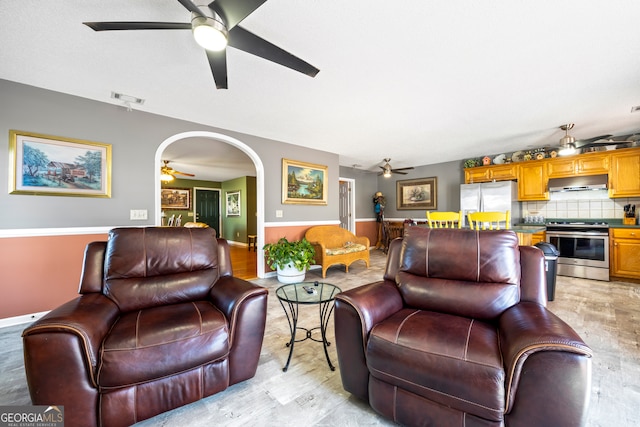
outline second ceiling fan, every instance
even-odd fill
[[[195,39],[205,50],[217,89],[228,89],[226,47],[229,46],[284,66],[312,77],[318,73],[319,69],[237,25],[267,0],[216,0],[208,4],[196,4],[189,0],[178,0],[191,14],[191,22],[187,23],[165,22],[146,22],[142,21],[128,22],[121,21],[103,22],[84,22],[84,24],[96,31],[133,30],[192,30]]]
[[[389,177],[393,174],[400,174],[405,175],[407,174],[406,170],[412,170],[415,168],[411,167],[399,168],[395,169],[391,167],[390,163],[389,163],[391,159],[390,158],[386,158],[382,160],[386,163],[382,166],[378,166],[383,170],[377,174],[379,175],[383,175],[385,177]]]
[[[571,154],[577,150],[595,147],[601,147],[614,145],[619,146],[630,144],[635,146],[640,139],[640,134],[634,134],[624,135],[618,136],[614,136],[610,134],[596,136],[591,138],[578,140],[569,134],[569,132],[574,126],[573,122],[559,126],[561,130],[565,131],[565,135],[560,139],[559,143],[560,155]]]
[[[175,175],[179,175],[191,177],[195,177],[195,174],[187,173],[176,170],[169,166],[169,160],[163,160],[163,164],[160,171],[161,173],[161,181],[168,182],[173,181]]]

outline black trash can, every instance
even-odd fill
[[[545,258],[545,264],[547,287],[548,301],[554,301],[555,292],[557,269],[557,260],[560,253],[556,247],[552,244],[547,242],[539,242],[534,245],[543,251]]]

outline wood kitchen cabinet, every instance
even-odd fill
[[[470,183],[476,183],[487,182],[491,181],[489,177],[490,173],[490,165],[485,167],[480,167],[468,168],[464,170],[465,174],[465,183],[469,184]]]
[[[531,239],[531,245],[534,245],[540,242],[545,242],[546,240],[546,233],[545,231],[541,231],[539,232],[533,233]]]
[[[640,228],[610,228],[610,253],[611,257],[610,268],[610,275],[620,277],[640,279]]]
[[[635,149],[630,151],[621,150],[611,154],[611,163],[609,177],[609,197],[613,198],[624,197],[636,197],[640,196],[640,150]]]
[[[546,169],[547,162],[543,161],[533,161],[529,162],[521,162],[518,167],[518,199],[521,201],[548,200],[549,201],[547,167]]]
[[[548,178],[556,178],[580,176],[607,174],[609,173],[610,154],[589,153],[569,158],[558,158],[548,160],[546,164],[547,168],[547,174]]]
[[[504,165],[498,165],[479,167],[465,169],[465,183],[476,183],[496,181],[508,181],[517,179],[517,165],[513,164],[506,164]]]

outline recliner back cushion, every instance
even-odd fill
[[[467,317],[483,319],[492,319],[520,301],[520,255],[516,233],[507,230],[495,231],[461,230],[455,229],[432,229],[420,227],[409,227],[403,242],[400,267],[396,280],[406,304],[411,307],[454,314]]]
[[[143,228],[117,228],[110,231],[105,258],[105,282],[103,293],[113,300],[119,307],[121,311],[128,311],[168,304],[205,299],[218,277],[217,242],[213,228],[155,227]]]

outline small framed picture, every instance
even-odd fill
[[[226,193],[226,216],[241,216],[241,207],[240,190],[235,191],[230,191]]]

